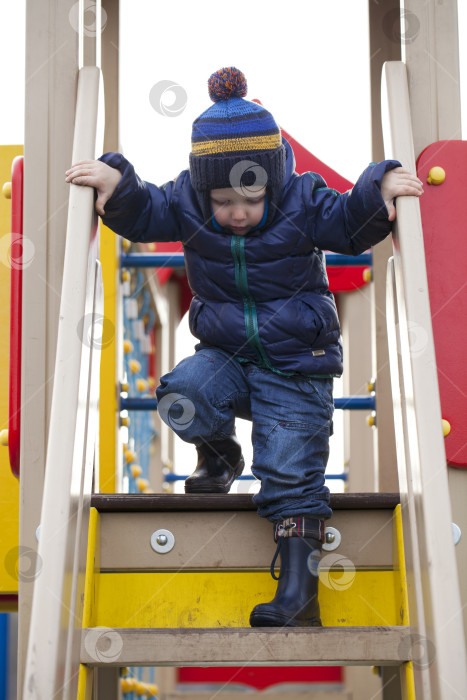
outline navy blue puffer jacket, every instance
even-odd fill
[[[117,233],[134,242],[179,241],[183,242],[188,280],[194,295],[189,316],[191,333],[203,343],[219,347],[235,356],[240,362],[253,362],[283,374],[296,373],[320,376],[339,376],[342,371],[342,349],[338,319],[333,295],[329,291],[323,249],[356,256],[381,240],[392,230],[380,191],[381,181],[385,172],[400,165],[397,161],[387,161],[367,167],[352,190],[342,194],[328,188],[322,176],[309,172],[299,176],[295,171],[295,159],[290,145],[283,139],[287,152],[287,165],[281,200],[272,223],[267,227],[242,236],[216,231],[209,222],[205,223],[187,170],[161,188],[141,181],[130,164],[121,154],[107,153],[100,160],[121,171],[123,176],[111,199],[106,203],[104,223]]]

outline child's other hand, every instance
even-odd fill
[[[393,221],[396,217],[396,208],[393,201],[395,197],[402,196],[420,196],[423,192],[422,182],[418,177],[402,167],[398,167],[384,174],[382,181],[381,188],[381,193],[388,210],[388,220]]]
[[[105,215],[104,205],[110,199],[118,185],[122,176],[119,170],[111,167],[101,161],[93,160],[86,160],[75,163],[66,173],[65,181],[73,184],[94,187],[97,191],[97,198],[95,206],[97,213],[101,216]]]

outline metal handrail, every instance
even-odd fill
[[[390,261],[387,288],[387,313],[392,390],[393,394],[399,480],[404,529],[404,539],[409,577],[409,601],[410,621],[419,642],[426,652],[426,659],[414,665],[417,698],[438,698],[442,700],[463,696],[467,687],[467,665],[461,606],[451,525],[451,511],[446,462],[441,424],[441,414],[419,201],[416,197],[403,197],[398,199],[393,238],[394,258]],[[388,62],[383,68],[383,128],[386,158],[399,160],[403,166],[415,173],[415,163],[406,66],[401,62]],[[426,335],[426,345],[422,352],[415,346],[409,330],[422,326]]]
[[[97,440],[100,345],[94,334],[96,324],[102,323],[103,305],[102,275],[99,260],[99,235],[92,188],[71,185],[70,190],[63,277],[52,401],[36,574],[33,597],[24,686],[23,698],[76,698],[81,636],[82,599],[84,581],[85,559],[95,445]],[[103,144],[97,143],[98,113],[101,77],[99,68],[87,66],[81,69],[78,76],[78,87],[72,161],[95,158]]]

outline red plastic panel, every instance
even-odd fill
[[[183,246],[181,242],[156,242],[156,247],[157,253],[183,253]],[[175,269],[173,268],[165,267],[157,270],[157,274],[160,284],[164,285],[171,278],[174,273]]]
[[[22,235],[23,231],[23,222],[22,218],[23,206],[23,156],[19,156],[13,160],[12,169],[11,204],[11,236],[10,259],[10,340],[9,413],[8,435],[9,455],[11,469],[15,476],[19,478],[20,462],[21,381],[22,285],[23,247]]]
[[[321,161],[303,146],[283,128],[281,128],[281,133],[290,144],[294,153],[296,162],[296,172],[302,174],[309,171],[319,173],[326,181],[328,187],[338,190],[340,192],[344,192],[353,187],[352,183]]]
[[[458,467],[467,466],[467,294],[467,240],[464,208],[465,200],[465,184],[467,177],[467,142],[451,140],[434,143],[422,152],[417,163],[418,176],[424,183],[425,192],[420,200],[431,311],[441,403],[442,417],[450,423],[451,431],[445,439],[446,456],[449,464]],[[427,181],[429,170],[436,166],[443,168],[447,174],[444,183],[430,186]],[[424,330],[413,328],[412,332],[418,334],[417,346],[423,351]]]
[[[342,683],[342,667],[254,667],[246,666],[241,668],[229,667],[214,667],[210,668],[188,667],[179,669],[179,683],[222,684],[243,684],[261,691],[270,686],[282,683]]]

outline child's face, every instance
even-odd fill
[[[266,187],[261,187],[254,191],[250,191],[247,197],[236,189],[230,188],[216,189],[211,191],[211,204],[214,216],[219,225],[230,230],[236,235],[245,235],[253,228],[259,224],[264,214],[266,191]]]

